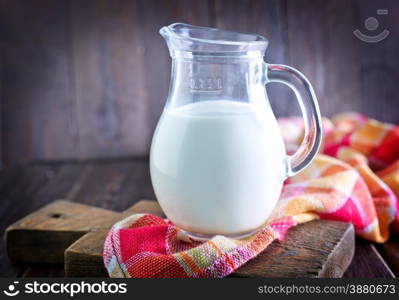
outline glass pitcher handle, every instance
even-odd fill
[[[294,92],[297,98],[303,116],[305,133],[303,140],[297,151],[292,156],[288,156],[288,161],[287,176],[289,177],[295,175],[307,166],[308,166],[318,151],[321,141],[322,135],[321,122],[321,118],[317,101],[314,91],[310,83],[302,73],[292,67],[276,64],[268,64],[264,63],[265,68],[266,84],[270,82],[278,82],[283,83],[291,88]]]

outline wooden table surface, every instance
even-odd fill
[[[0,217],[0,230],[4,233],[5,228],[12,223],[55,199],[65,199],[118,211],[122,211],[141,199],[156,199],[150,182],[148,161],[141,159],[126,159],[122,160],[83,162],[34,162],[27,165],[14,167],[5,169],[0,172],[0,194],[1,198]],[[351,265],[344,276],[349,277],[394,277],[399,275],[399,241],[397,237],[384,245],[376,245],[361,239],[357,239],[355,256]],[[62,266],[46,265],[37,265],[33,266],[23,265],[16,266],[11,264],[7,257],[2,239],[0,249],[0,277],[60,277],[64,275]]]

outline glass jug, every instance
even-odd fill
[[[298,71],[288,66],[264,63],[263,58],[268,42],[264,37],[254,34],[246,34],[179,23],[161,28],[160,33],[166,41],[172,58],[172,70],[169,94],[165,107],[154,134],[150,154],[150,168],[151,178],[157,199],[168,219],[195,239],[206,239],[219,234],[239,238],[253,234],[264,224],[278,201],[284,180],[306,167],[317,153],[321,138],[321,122],[316,96],[308,80]],[[300,105],[304,120],[305,132],[302,144],[294,155],[287,156],[278,124],[267,99],[265,84],[270,82],[284,83],[294,91]]]

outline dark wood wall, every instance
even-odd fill
[[[36,160],[90,159],[116,157],[147,156],[152,134],[166,97],[169,84],[170,62],[166,46],[158,33],[160,27],[176,21],[261,34],[269,38],[270,45],[265,58],[268,62],[289,64],[301,70],[312,82],[318,96],[322,113],[327,116],[343,111],[352,110],[359,111],[380,120],[399,123],[399,101],[396,90],[399,80],[399,1],[393,0],[374,1],[356,0],[312,0],[216,1],[97,0],[74,1],[70,0],[0,0],[0,32],[1,152],[3,165]],[[274,84],[267,87],[274,110],[278,116],[297,114],[298,110],[292,93],[280,85]],[[388,38],[376,44],[363,43],[351,33],[357,28],[372,35],[386,27],[390,32]],[[373,16],[378,18],[381,27],[370,33],[364,27],[365,18]],[[376,9],[388,9],[388,16],[377,16]]]

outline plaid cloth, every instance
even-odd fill
[[[348,113],[335,116],[332,120],[324,119],[324,137],[321,153],[317,155],[311,165],[295,176],[287,180],[284,186],[279,203],[263,229],[249,238],[237,240],[218,235],[205,242],[192,241],[186,234],[167,221],[153,215],[145,214],[133,215],[115,224],[106,238],[103,255],[105,265],[111,277],[223,277],[231,273],[263,250],[276,239],[282,240],[287,230],[297,224],[315,219],[334,220],[352,223],[358,235],[366,239],[377,242],[383,242],[388,239],[390,232],[399,230],[399,126],[381,123],[355,113]],[[280,119],[280,126],[289,152],[293,152],[302,138],[303,132],[301,119],[295,118]]]

